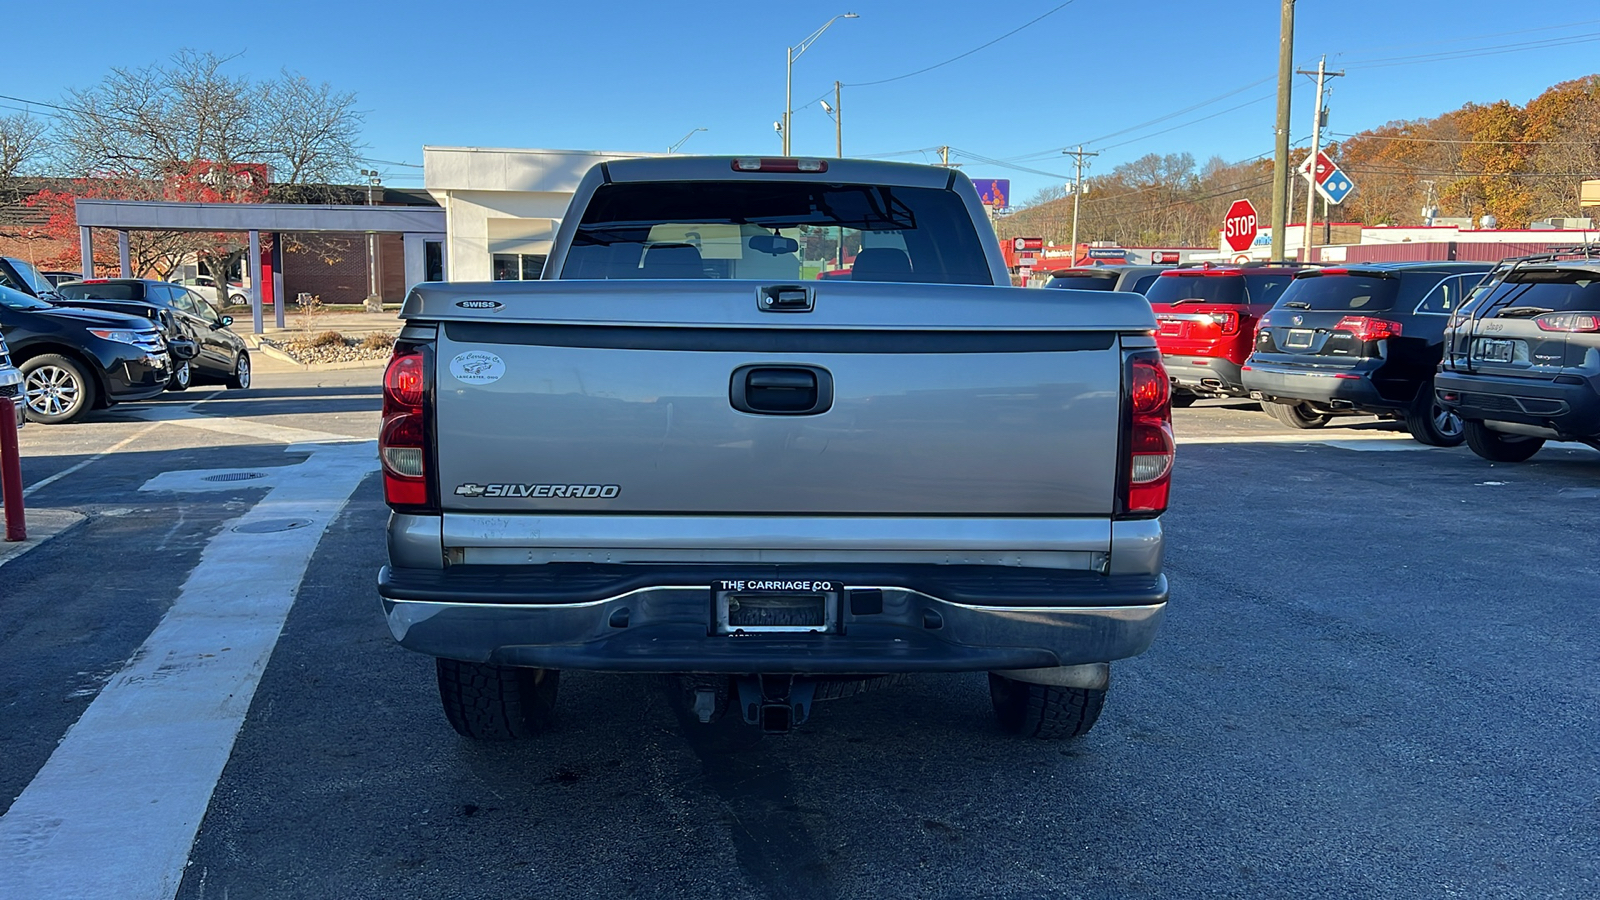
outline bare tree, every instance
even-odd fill
[[[7,181],[20,175],[27,174],[44,155],[48,148],[46,123],[24,112],[0,118],[0,180]]]
[[[358,167],[360,112],[355,109],[355,94],[347,92],[336,92],[327,82],[315,85],[302,76],[285,70],[277,80],[262,85],[258,99],[263,119],[266,157],[273,165],[277,181],[290,184],[329,183],[352,176]]]

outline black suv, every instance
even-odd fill
[[[1173,267],[1162,265],[1107,265],[1077,267],[1055,271],[1044,287],[1048,288],[1099,291],[1121,291],[1145,294],[1160,274]]]
[[[160,325],[175,358],[171,388],[184,391],[191,383],[214,382],[241,389],[250,386],[251,368],[246,342],[227,328],[233,321],[230,316],[219,315],[203,297],[181,285],[146,279],[92,279],[87,281],[69,282],[57,286],[57,305],[97,309],[140,316]]]
[[[148,320],[110,312],[56,307],[32,294],[0,285],[0,330],[9,345],[12,359],[22,374],[27,419],[52,425],[77,419],[89,410],[120,402],[146,399],[162,393],[171,377],[171,363],[165,342],[154,325]]]
[[[1600,449],[1600,259],[1588,258],[1589,248],[1583,248],[1584,259],[1556,253],[1510,261],[1485,279],[1452,321],[1446,335],[1446,353],[1435,383],[1438,401],[1464,419],[1466,441],[1476,454],[1491,461],[1518,462],[1528,459],[1548,440],[1578,440]]]
[[[1434,376],[1442,358],[1445,327],[1466,296],[1492,267],[1489,263],[1414,262],[1365,264],[1340,268],[1310,269],[1300,272],[1258,325],[1253,351],[1242,371],[1243,387],[1282,423],[1297,428],[1320,427],[1334,414],[1363,413],[1402,419],[1418,442],[1439,446],[1456,446],[1464,440],[1461,418],[1435,400]]]

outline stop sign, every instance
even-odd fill
[[[1223,238],[1234,252],[1243,252],[1251,247],[1257,235],[1257,212],[1248,200],[1238,200],[1233,203],[1226,214],[1223,226]]]

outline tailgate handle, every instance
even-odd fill
[[[730,403],[738,411],[761,415],[813,415],[825,412],[831,407],[833,393],[831,374],[823,368],[814,366],[791,366],[747,365],[734,370],[730,384]]]

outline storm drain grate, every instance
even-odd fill
[[[250,534],[263,534],[287,531],[311,525],[312,521],[308,519],[271,519],[247,523],[236,526],[232,529],[234,532]]]
[[[233,482],[242,481],[265,477],[266,473],[258,472],[231,472],[202,477],[202,480],[209,482]]]

